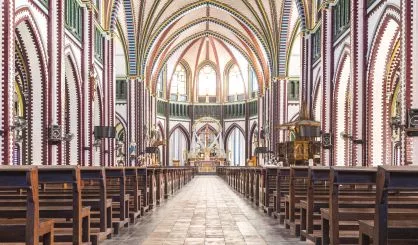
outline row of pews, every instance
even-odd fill
[[[295,236],[312,244],[336,245],[341,244],[376,244],[380,245],[393,244],[418,244],[418,167],[409,167],[380,166],[376,168],[356,167],[218,167],[217,172],[230,186],[261,208],[268,214],[276,218]]]
[[[195,174],[195,169],[186,167],[84,167],[70,166],[0,166],[0,244],[19,243],[32,245],[41,243],[46,244],[97,244],[102,241],[110,238],[137,221],[146,212],[154,208],[186,184],[191,181]]]

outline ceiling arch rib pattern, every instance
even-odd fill
[[[159,56],[171,42],[178,42],[188,36],[201,31],[205,31],[206,26],[207,22],[209,22],[209,26],[228,26],[228,24],[219,20],[213,19],[209,17],[201,20],[197,20],[193,23],[190,23],[182,28],[178,30],[169,37],[167,39],[164,43],[155,47],[153,56],[149,57],[153,60]],[[242,42],[246,43],[251,50],[255,55],[260,64],[263,64],[263,69],[268,69],[267,64],[263,63],[264,59],[260,55],[260,48],[252,45],[252,40],[248,38],[237,30],[231,26],[229,27],[227,32],[230,35],[227,35],[233,42],[238,43]],[[159,51],[159,55],[155,56],[155,51]],[[218,28],[209,28],[209,30],[216,29]]]
[[[117,17],[119,27],[126,39],[128,48],[129,70],[130,75],[142,75],[148,86],[152,84],[163,66],[174,66],[181,60],[194,60],[188,58],[188,50],[197,49],[205,38],[210,38],[216,47],[222,50],[216,51],[219,60],[239,58],[247,61],[248,66],[253,69],[260,84],[260,92],[269,83],[272,76],[277,76],[280,72],[280,61],[285,48],[280,46],[284,44],[290,33],[292,12],[290,5],[296,9],[297,15],[301,15],[302,28],[307,25],[305,16],[306,0],[192,0],[188,1],[176,0],[156,0],[152,1],[114,0],[110,9],[112,13],[109,22],[109,29],[115,31],[115,21]],[[214,60],[216,55],[210,54],[210,60]],[[198,60],[189,64],[192,68]],[[288,25],[281,20],[288,20]]]
[[[247,1],[197,1],[190,3],[181,3],[178,1],[169,1],[163,9],[162,7],[159,14],[148,13],[150,15],[154,15],[154,20],[147,18],[148,25],[146,23],[145,29],[149,29],[152,27],[154,35],[143,35],[143,39],[140,40],[142,47],[147,43],[148,47],[141,57],[142,62],[141,66],[146,68],[146,63],[149,59],[150,46],[155,45],[159,38],[161,38],[161,33],[167,28],[179,29],[182,26],[180,21],[173,27],[175,20],[182,19],[186,19],[190,16],[199,16],[196,18],[201,18],[206,9],[210,8],[210,13],[208,17],[217,18],[213,17],[213,13],[220,15],[219,13],[221,10],[223,16],[230,19],[228,23],[240,31],[241,35],[249,35],[245,32],[244,34],[241,26],[244,25],[250,30],[252,35],[256,37],[258,47],[260,42],[262,46],[260,48],[264,54],[268,55],[268,59],[272,59],[273,55],[271,54],[272,48],[271,31],[265,26],[271,26],[271,23],[264,23],[262,18],[258,16],[261,12],[256,12],[256,9],[266,10],[264,6],[263,8],[258,7],[256,3],[250,3]],[[221,28],[216,32],[221,32],[226,29]],[[150,31],[144,31],[144,33],[150,33]],[[263,15],[267,16],[269,14],[265,13]]]
[[[224,45],[229,47],[231,49],[235,49],[235,53],[236,52],[240,53],[254,70],[261,85],[260,81],[264,81],[264,74],[255,61],[255,57],[248,53],[248,46],[246,51],[244,49],[246,45],[245,43],[241,43],[241,45],[238,45],[234,42],[230,40],[226,37],[222,35],[208,31],[205,31],[200,33],[196,33],[181,41],[175,46],[171,48],[169,53],[165,52],[166,58],[162,59],[159,59],[159,63],[156,68],[155,72],[153,73],[152,79],[150,74],[148,72],[148,79],[152,80],[153,85],[155,83],[159,73],[164,66],[164,65],[177,62],[171,58],[178,52],[186,51],[190,49],[189,44],[195,40],[209,37],[213,37],[219,43],[223,43],[223,45],[217,45],[219,46],[215,49],[219,49]],[[185,55],[190,56],[190,60],[197,65],[201,61],[198,59],[193,60],[193,53],[182,52],[184,54],[177,59],[185,59]],[[230,59],[229,52],[222,52],[221,60],[226,58]],[[196,42],[200,44],[202,42]],[[200,49],[204,49],[201,46]]]

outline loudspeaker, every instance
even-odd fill
[[[418,109],[410,109],[408,113],[408,128],[418,128]]]
[[[116,134],[116,128],[112,126],[95,126],[94,130],[94,134],[96,139],[109,138],[115,138]]]
[[[327,149],[331,148],[332,144],[331,138],[331,134],[329,133],[324,133],[323,135],[322,142],[323,148]]]
[[[61,142],[62,137],[62,133],[61,126],[57,125],[50,125],[49,130],[49,141],[56,143]]]
[[[104,134],[103,127],[101,126],[95,126],[94,129],[94,133],[95,139],[100,139],[104,138]]]

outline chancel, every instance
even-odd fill
[[[332,244],[418,245],[418,0],[0,0],[0,7],[0,244],[125,244]]]

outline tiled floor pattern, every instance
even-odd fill
[[[154,211],[142,218],[138,224],[129,228],[119,236],[103,244],[133,244],[151,245],[176,244],[229,244],[234,245],[249,244],[253,245],[272,244],[281,244],[288,245],[307,244],[290,236],[283,226],[279,225],[277,220],[265,215],[248,201],[232,190],[223,180],[216,176],[199,176],[181,190],[172,198],[164,203]]]

